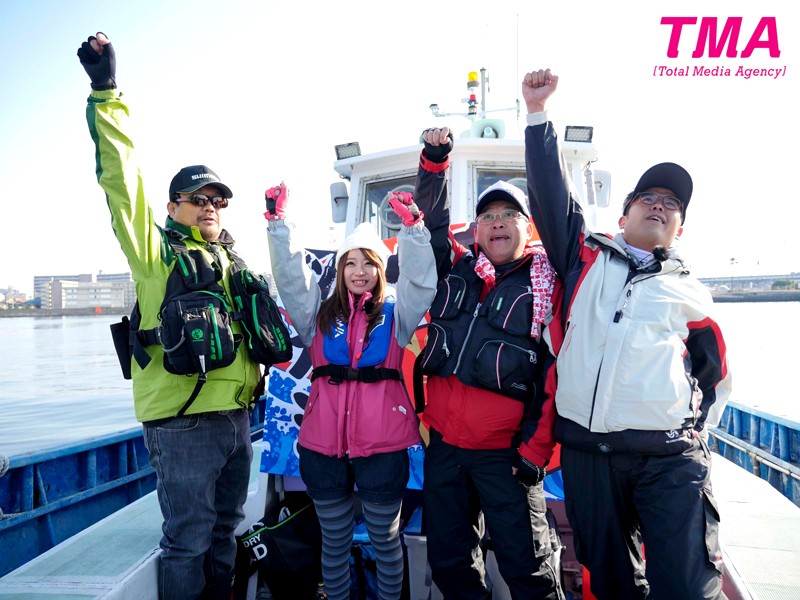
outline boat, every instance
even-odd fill
[[[9,457],[7,466],[0,476],[0,577],[22,565],[106,517],[154,491],[156,487],[156,473],[149,464],[141,426],[127,430],[56,447],[45,451],[20,454]],[[251,413],[251,435],[254,440],[262,439],[265,399],[261,398]]]
[[[732,403],[726,409],[720,427],[710,432],[715,450],[712,480],[722,519],[720,534],[724,563],[724,592],[730,600],[800,597],[800,503],[797,492],[799,423]],[[154,493],[130,499],[130,504],[92,525],[84,513],[73,513],[71,529],[81,531],[35,558],[20,555],[17,568],[0,578],[0,600],[48,588],[48,598],[69,597],[116,599],[155,598],[156,568],[161,519]],[[431,105],[432,117],[468,119],[468,126],[458,138],[451,156],[450,190],[452,227],[457,237],[468,239],[477,195],[500,178],[525,189],[524,141],[506,136],[507,124],[497,113],[519,113],[519,104],[493,112],[486,109],[485,70],[469,74],[466,111],[450,113]],[[245,520],[236,533],[244,535],[283,494],[303,491],[294,449],[310,384],[310,362],[292,327],[293,360],[270,370],[260,418],[265,424],[254,462]],[[334,168],[340,179],[331,185],[331,221],[345,224],[346,234],[361,222],[371,223],[391,249],[400,224],[386,203],[389,191],[413,191],[420,149],[419,139],[407,146],[363,155],[357,141],[337,146]],[[589,220],[599,216],[610,205],[611,173],[593,169],[598,157],[591,127],[568,127],[563,142],[565,161]],[[559,469],[553,468],[544,483],[549,504],[562,545],[561,568],[569,600],[590,599],[585,571],[576,559],[565,514]],[[430,581],[424,535],[418,527],[420,513],[416,510],[406,523],[403,535],[407,552],[410,600],[424,600],[441,597]],[[309,249],[309,254],[323,290],[331,286],[334,249]],[[489,551],[486,560],[494,598],[501,600],[510,597]],[[422,487],[422,447],[409,448],[412,468],[409,489]],[[404,367],[407,373],[425,341],[422,326],[409,346]],[[2,545],[11,528],[0,523],[0,560],[16,552],[19,542]],[[258,581],[254,575],[242,595],[249,600],[256,597]],[[35,478],[24,484],[29,488],[46,487]],[[81,504],[83,490],[75,492],[75,504]],[[143,445],[135,448],[136,459],[140,462]],[[76,453],[78,449],[63,449],[64,454]],[[12,473],[18,462],[12,457]],[[6,499],[0,496],[4,512]],[[95,464],[110,461],[93,459]]]
[[[776,415],[736,402],[729,402],[717,427],[710,430],[711,449],[740,467],[763,479],[795,504],[800,507],[800,423],[782,416]]]

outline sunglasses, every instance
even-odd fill
[[[177,203],[188,202],[197,207],[204,207],[211,203],[215,209],[220,209],[228,207],[229,200],[221,196],[215,196],[211,197],[201,194],[194,194],[192,195],[183,197],[183,196],[175,198],[173,201]]]
[[[519,211],[510,209],[499,212],[501,213],[482,213],[476,217],[476,223],[481,224],[490,224],[498,221],[507,222],[511,222],[523,216]]]

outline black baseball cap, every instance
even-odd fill
[[[228,199],[232,197],[232,192],[220,179],[214,171],[204,165],[194,165],[182,168],[173,178],[170,184],[169,191],[169,196],[172,201],[180,194],[191,193],[207,185],[211,185],[219,189],[222,193],[224,197]]]
[[[530,213],[528,207],[527,197],[521,189],[514,185],[501,180],[499,180],[481,193],[478,199],[475,212],[476,216],[481,214],[489,203],[496,201],[505,201],[515,205],[519,211],[530,219]]]
[[[651,166],[640,178],[633,191],[627,196],[623,209],[623,216],[627,213],[628,208],[637,195],[651,188],[657,187],[670,189],[682,203],[682,223],[685,219],[686,212],[693,190],[692,178],[684,168],[674,163],[666,162]]]

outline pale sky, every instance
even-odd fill
[[[524,72],[549,65],[562,79],[548,107],[560,133],[566,125],[592,125],[599,156],[596,168],[612,172],[612,198],[618,207],[645,168],[662,161],[680,162],[692,174],[695,186],[681,245],[697,276],[771,274],[800,271],[800,260],[791,248],[797,215],[796,184],[800,89],[799,23],[790,1],[551,2],[414,0],[394,3],[347,0],[314,3],[235,0],[88,2],[84,0],[0,0],[0,179],[3,185],[6,247],[0,266],[0,289],[10,285],[30,295],[33,275],[129,271],[111,230],[109,214],[95,177],[93,149],[83,114],[90,83],[75,54],[80,43],[99,30],[109,35],[117,52],[117,82],[131,110],[134,140],[157,222],[164,222],[169,181],[182,165],[208,164],[235,193],[222,222],[237,240],[238,251],[258,272],[269,269],[263,213],[263,189],[284,179],[293,191],[291,213],[312,247],[325,247],[329,240],[329,185],[339,180],[332,167],[335,144],[358,141],[364,154],[414,144],[425,127],[449,125],[460,132],[467,124],[433,118],[427,106],[436,101],[444,111],[464,111],[467,72],[487,68],[490,78],[489,109],[514,105]],[[663,16],[716,16],[720,31],[728,16],[743,17],[738,48],[740,54],[762,17],[775,17],[780,58],[758,48],[751,57],[692,58],[700,25],[684,27],[677,60],[666,58],[670,27],[659,24]],[[732,70],[729,77],[654,77],[657,65],[673,67],[718,66]],[[777,79],[734,77],[737,68],[785,68],[785,75]]]

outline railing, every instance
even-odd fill
[[[768,482],[793,502],[800,507],[800,423],[731,401],[726,408],[718,428],[709,430],[712,449],[741,467],[746,469]]]

